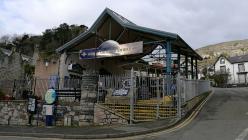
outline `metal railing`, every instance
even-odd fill
[[[181,79],[179,74],[176,78],[171,76],[170,81],[170,85],[171,86],[167,87],[168,78],[167,80],[165,76],[156,76],[152,75],[142,76],[135,76],[132,72],[128,75],[115,75],[99,76],[98,89],[97,102],[108,107],[113,110],[127,117],[127,119],[132,120],[129,122],[136,121],[151,120],[160,118],[181,117],[182,115],[182,106],[191,100],[210,90],[210,82],[203,80],[191,80]],[[168,90],[170,90],[168,94]]]
[[[82,80],[80,79],[60,78],[52,78],[48,79],[32,78],[34,79],[26,80],[0,80],[0,89],[5,95],[13,97],[16,99],[26,99],[28,94],[32,94],[36,96],[41,99],[44,99],[44,97],[48,89],[52,88],[56,90],[81,89]],[[69,98],[67,97],[63,98],[60,98],[67,101],[74,101],[74,97]]]

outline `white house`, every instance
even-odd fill
[[[248,79],[247,75],[248,71],[248,54],[240,56],[236,56],[227,58],[226,57],[221,55],[214,64],[214,65],[215,72],[219,72],[218,71],[222,73],[229,73],[228,84],[241,84],[248,83]]]

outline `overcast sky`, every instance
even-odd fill
[[[62,23],[75,24],[83,24],[90,27],[100,14],[107,7],[115,11],[138,25],[156,29],[162,30],[179,34],[190,46],[195,49],[207,45],[227,41],[241,39],[248,39],[248,0],[0,0],[0,36],[7,34],[21,34],[25,33],[36,34],[41,34],[45,29],[55,27]]]

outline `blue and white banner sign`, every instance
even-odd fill
[[[123,44],[120,45],[118,42],[111,40],[109,40],[104,42],[97,48],[88,49],[80,50],[80,59],[89,59],[100,58],[111,57],[127,55],[143,53],[143,43],[142,41],[138,42]]]

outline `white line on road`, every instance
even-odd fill
[[[248,134],[248,128],[246,128],[246,129],[242,131],[242,134],[241,132],[235,140],[244,140],[245,138]]]

